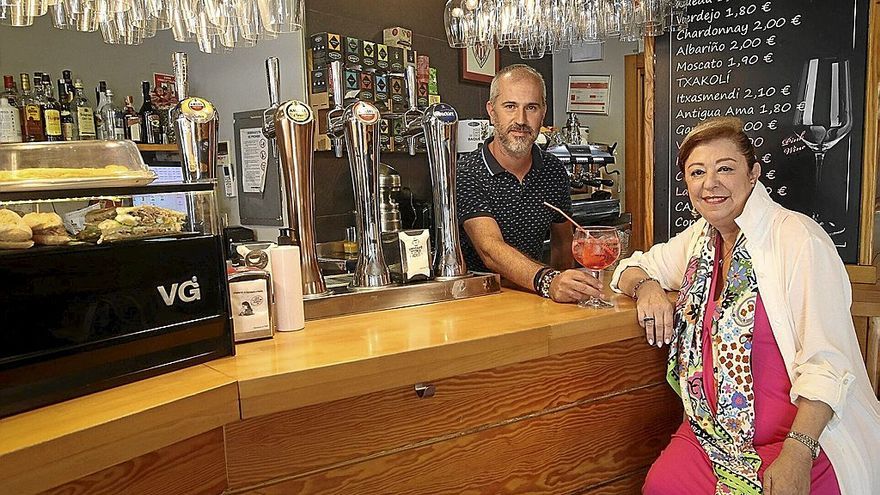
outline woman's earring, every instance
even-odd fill
[[[695,219],[699,219],[701,216],[699,212],[692,206],[691,207],[691,216]]]

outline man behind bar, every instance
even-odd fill
[[[562,216],[543,205],[545,201],[568,213],[571,211],[570,182],[563,164],[554,156],[541,150],[535,143],[546,112],[546,88],[542,75],[529,66],[519,64],[502,68],[493,79],[486,108],[495,130],[481,148],[461,157],[458,164],[456,178],[456,197],[463,252],[469,269],[473,271],[491,271],[499,274],[507,281],[559,302],[575,302],[601,293],[601,283],[589,274],[574,269],[571,248],[574,228]],[[543,242],[549,231],[551,241],[551,268],[541,263]]]

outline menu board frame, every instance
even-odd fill
[[[880,0],[871,0],[868,6],[867,59],[865,63],[865,78],[860,81],[860,88],[864,88],[863,137],[861,149],[861,199],[859,209],[858,265],[870,265],[877,254],[874,239],[874,228],[875,204],[880,204],[878,196],[878,175],[876,169],[880,162],[880,151],[878,147],[878,119],[880,115],[880,59]],[[642,226],[633,226],[645,235],[646,246],[666,240],[655,234],[655,219],[668,213],[668,190],[658,190],[655,171],[670,164],[655,164],[655,160],[666,158],[656,156],[655,144],[659,137],[655,139],[655,89],[662,74],[657,74],[654,64],[646,63],[643,106],[645,114],[645,127],[642,143],[644,150],[644,163],[627,165],[627,173],[636,173],[650,177],[655,188],[641,197],[641,211],[646,212],[645,218],[635,220]],[[645,60],[655,60],[654,38],[645,38]],[[777,2],[789,3],[793,0],[773,0]],[[661,194],[667,195],[664,199]]]

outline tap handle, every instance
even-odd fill
[[[334,109],[344,109],[344,95],[342,71],[342,62],[337,60],[330,63],[330,68],[329,70],[331,87],[334,100]]]
[[[279,61],[277,57],[270,57],[266,59],[266,69],[268,93],[270,106],[277,108],[280,102],[280,76]]]
[[[409,111],[417,111],[417,89],[416,68],[410,65],[406,67],[405,75],[407,95],[409,104]]]
[[[175,87],[179,101],[185,99],[188,95],[188,76],[187,57],[186,53],[180,52],[175,52],[172,57],[173,72],[175,79]]]

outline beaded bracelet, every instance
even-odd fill
[[[535,274],[533,278],[533,288],[536,293],[539,293],[541,279],[548,270],[549,272],[552,268],[545,266],[538,270]]]
[[[635,301],[639,300],[638,299],[638,295],[637,291],[643,284],[649,281],[654,281],[659,283],[659,281],[652,277],[645,277],[640,280],[633,286],[631,298]]]
[[[538,294],[545,298],[550,298],[550,287],[553,281],[561,272],[557,270],[551,269],[543,274],[539,283],[539,287]]]

